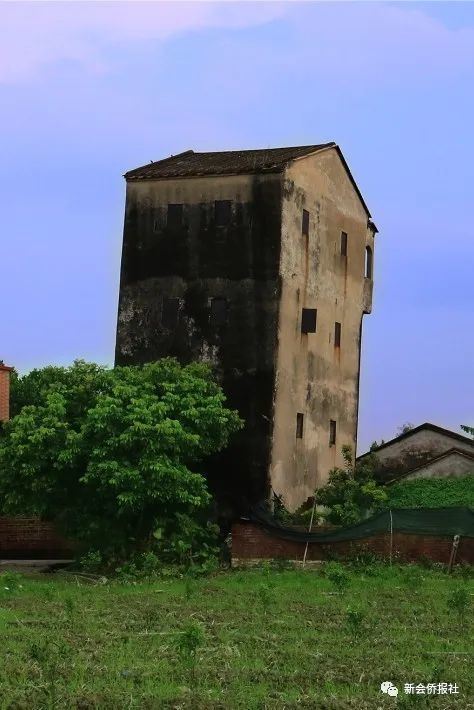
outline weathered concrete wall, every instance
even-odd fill
[[[401,480],[405,481],[423,478],[436,478],[459,477],[464,477],[468,475],[474,476],[474,459],[466,456],[458,452],[451,452],[451,453],[437,460],[428,463],[422,466],[412,473],[406,476]]]
[[[365,278],[365,250],[367,245],[374,249],[373,231],[368,228],[368,216],[335,150],[331,149],[296,161],[288,168],[285,175],[282,211],[282,247],[280,265],[282,288],[279,314],[274,433],[271,466],[271,484],[275,492],[283,497],[288,508],[294,509],[305,501],[326,480],[330,469],[343,464],[341,446],[348,443],[355,453],[357,429],[360,346],[363,313],[371,310],[372,281]],[[301,316],[303,307],[317,309],[317,329],[315,333],[301,334]],[[297,412],[305,414],[303,438],[297,439],[295,433]],[[310,212],[309,236],[302,235],[302,209]],[[330,419],[337,422],[337,436],[335,445],[329,446]],[[334,346],[335,322],[341,323],[341,347]],[[341,232],[347,232],[347,256],[341,255]]]
[[[275,344],[279,291],[279,264],[281,220],[281,181],[278,175],[262,176],[236,176],[137,181],[127,183],[127,193],[116,350],[116,364],[142,363],[170,355],[185,363],[195,360],[209,361],[215,366],[231,406],[238,409],[247,422],[245,430],[237,436],[232,447],[207,467],[214,488],[227,500],[222,505],[261,497],[266,491],[271,431]],[[210,298],[222,297],[228,300],[228,319],[226,325],[217,327],[210,324]],[[162,298],[179,298],[179,319],[175,328],[167,329],[162,324]],[[231,222],[225,227],[215,226],[214,200],[232,200]],[[181,227],[166,227],[167,204],[183,204],[183,221]]]
[[[381,465],[379,476],[384,480],[391,479],[420,466],[454,447],[472,454],[474,450],[474,444],[453,438],[446,434],[428,429],[423,429],[393,442],[374,452]]]

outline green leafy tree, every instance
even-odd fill
[[[22,378],[15,376],[12,382],[12,418],[3,428],[0,440],[0,497],[4,513],[37,514],[60,523],[66,532],[96,549],[122,551],[144,547],[157,537],[171,540],[184,521],[188,529],[203,516],[211,500],[205,477],[198,471],[206,457],[226,446],[230,436],[243,425],[237,413],[226,408],[224,396],[207,365],[196,363],[182,367],[174,359],[164,359],[144,366],[108,368],[78,360],[70,368],[50,367],[33,371]]]
[[[461,425],[461,427],[460,427],[464,432],[468,434],[472,437],[474,438],[474,427],[469,426],[465,425]]]
[[[354,464],[350,446],[341,448],[345,463],[345,468],[335,468],[330,471],[328,481],[325,486],[317,490],[315,494],[316,502],[328,508],[328,512],[325,516],[329,522],[338,525],[349,525],[357,523],[365,517],[368,512],[382,508],[387,498],[386,494],[382,486],[378,485],[374,477],[377,466],[377,458],[373,455],[366,456],[361,461]]]
[[[375,439],[372,443],[369,450],[370,452],[374,452],[375,451],[382,446],[385,442],[382,438],[379,444]]]
[[[399,436],[407,433],[413,429],[414,425],[410,422],[406,422],[397,429],[396,435]]]

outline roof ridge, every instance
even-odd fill
[[[372,453],[376,454],[376,452],[392,444],[419,432],[424,428],[427,428],[438,433],[441,433],[450,436],[464,443],[469,443],[474,447],[474,439],[469,438],[469,437],[454,431],[429,422],[425,422],[416,426],[404,433],[400,434],[385,442],[372,451],[370,450],[357,457],[358,460]]]
[[[227,150],[207,151],[192,151],[196,155],[210,155],[217,154],[240,153],[264,153],[270,151],[280,151],[284,150],[286,151],[310,149],[334,146],[337,144],[333,141],[321,144],[313,144],[290,146],[283,146],[264,148],[251,148]]]
[[[167,162],[175,160],[177,158],[182,157],[188,155],[195,154],[195,150],[190,149],[180,153],[168,156],[168,157],[155,161],[150,161],[150,163],[146,164],[130,170],[125,173],[123,177],[128,176],[134,173],[142,170],[152,165],[154,166],[166,164]]]
[[[194,150],[190,149],[180,153],[171,155],[166,158],[161,159],[157,161],[151,161],[150,165],[151,164],[155,165],[157,164],[161,164],[174,159],[187,155],[196,154]]]

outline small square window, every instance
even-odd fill
[[[336,421],[332,420],[330,420],[330,431],[329,442],[329,446],[334,446],[336,443]]]
[[[303,438],[303,429],[304,417],[303,413],[297,413],[296,422],[296,438]]]
[[[336,347],[340,347],[341,343],[341,324],[337,322],[335,322],[334,341],[334,346]]]
[[[232,203],[228,200],[220,200],[215,202],[215,223],[216,227],[226,226],[230,223],[231,219],[231,207]]]
[[[176,228],[182,226],[183,216],[183,204],[168,204],[167,219],[167,227],[172,228]]]
[[[228,315],[228,304],[227,299],[223,298],[212,298],[210,306],[210,324],[214,326],[222,326],[227,323]]]
[[[171,330],[175,329],[178,323],[179,305],[179,298],[163,298],[162,309],[162,326],[166,329]]]
[[[302,233],[305,237],[309,235],[309,211],[303,209],[302,218]]]
[[[302,309],[301,330],[302,333],[312,333],[316,332],[317,314],[317,309],[304,308]]]
[[[348,237],[347,233],[343,232],[341,232],[341,255],[343,256],[347,256],[347,247]]]

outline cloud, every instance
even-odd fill
[[[77,3],[25,2],[12,3],[0,2],[0,81],[9,83],[29,79],[51,64],[63,61],[77,62],[90,72],[103,72],[107,70],[107,47],[120,44],[127,45],[150,41],[161,42],[184,33],[209,28],[226,28],[237,29],[266,23],[284,14],[288,6],[281,3],[252,3],[236,4],[232,3],[170,2],[81,2]]]
[[[449,28],[426,11],[403,4],[364,2],[275,3],[267,2],[82,2],[76,3],[24,2],[0,3],[0,83],[29,80],[51,65],[62,62],[75,62],[89,72],[101,73],[108,71],[110,48],[121,47],[125,51],[142,43],[161,43],[187,33],[210,29],[241,30],[283,19],[287,34],[285,42],[275,41],[274,51],[264,51],[260,60],[257,52],[256,65],[274,65],[276,71],[301,73],[302,67],[313,67],[315,77],[355,91],[359,88],[393,82],[410,82],[419,75],[439,79],[474,67],[474,27]],[[239,38],[237,34],[232,39],[238,50]]]
[[[295,69],[303,63],[314,66],[314,73],[345,87],[364,87],[368,85],[390,84],[394,82],[411,84],[421,76],[425,79],[431,77],[437,81],[460,71],[471,71],[474,67],[474,27],[449,28],[426,11],[413,8],[404,3],[395,4],[370,2],[342,3],[337,2],[312,5],[292,12],[292,21],[299,40],[299,49],[290,60]]]

